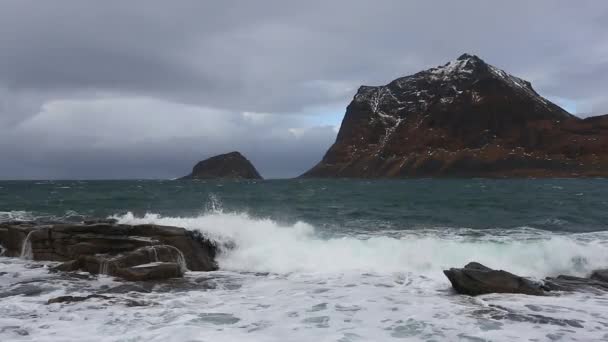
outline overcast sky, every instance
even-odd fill
[[[188,174],[195,161],[237,149],[246,155],[266,178],[296,176],[315,164],[333,142],[346,106],[360,85],[382,85],[398,77],[443,64],[465,52],[476,54],[490,63],[530,81],[538,92],[578,115],[608,114],[608,1],[400,1],[355,1],[351,0],[265,1],[163,1],[0,0],[0,179],[171,178]]]

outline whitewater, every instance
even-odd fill
[[[580,229],[573,211],[561,216],[535,211],[543,220],[525,218],[529,225],[520,225],[514,212],[503,213],[506,203],[493,211],[476,204],[477,221],[487,221],[485,229],[440,221],[422,225],[417,221],[404,230],[401,225],[366,219],[369,211],[382,218],[389,201],[368,200],[355,214],[350,201],[343,207],[332,201],[334,208],[315,197],[304,208],[306,215],[290,213],[291,219],[264,211],[276,208],[286,211],[278,202],[264,203],[264,199],[277,197],[275,192],[260,196],[260,207],[236,208],[232,204],[246,192],[242,183],[237,193],[227,185],[212,184],[214,197],[205,192],[192,202],[193,210],[183,211],[187,199],[179,198],[180,209],[119,204],[133,210],[123,211],[108,206],[104,215],[125,224],[150,223],[175,226],[197,231],[216,242],[220,250],[217,260],[221,270],[214,272],[187,272],[184,279],[149,285],[148,291],[112,291],[113,300],[92,299],[70,304],[47,304],[48,299],[64,295],[83,296],[116,288],[127,284],[107,276],[90,276],[86,273],[67,276],[47,271],[55,263],[0,257],[0,341],[377,341],[400,340],[425,341],[600,341],[608,339],[608,296],[602,292],[558,293],[554,296],[530,296],[515,294],[492,294],[473,297],[455,294],[442,270],[452,267],[461,267],[471,261],[536,279],[563,274],[582,276],[608,265],[608,232],[587,221],[584,225],[595,229]],[[29,208],[1,213],[7,220],[39,217],[80,218],[85,210],[69,204],[54,212],[35,212]],[[581,192],[588,196],[590,190],[566,183],[542,185],[559,200],[566,202]],[[442,202],[436,216],[453,216],[470,197],[462,196],[455,208]],[[346,219],[329,222],[323,210],[341,211]],[[313,184],[318,194],[325,194],[327,184]],[[514,217],[513,222],[496,222],[496,217]],[[397,217],[399,207],[386,216]],[[132,307],[130,300],[144,305]],[[207,208],[200,210],[202,197]],[[474,200],[479,200],[479,185]],[[461,224],[470,218],[462,215]]]

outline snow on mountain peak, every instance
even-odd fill
[[[384,86],[361,86],[354,99],[356,102],[369,104],[372,113],[378,114],[384,122],[388,116],[394,116],[393,120],[405,113],[419,113],[426,112],[433,103],[440,103],[446,106],[458,99],[468,96],[476,103],[483,101],[483,96],[470,88],[479,82],[493,79],[503,84],[522,96],[528,97],[542,107],[549,108],[551,104],[534,90],[529,82],[506,72],[485,62],[477,56],[466,53],[443,65],[419,72],[415,74],[399,78]]]
[[[465,53],[456,59],[449,62],[442,66],[429,69],[428,71],[431,75],[431,78],[435,80],[440,79],[447,80],[453,77],[461,77],[471,75],[479,68],[486,65],[479,57]]]

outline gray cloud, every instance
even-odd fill
[[[395,78],[446,62],[464,52],[476,53],[489,62],[532,81],[536,89],[545,96],[563,100],[594,114],[607,113],[608,59],[608,5],[595,1],[513,1],[500,3],[484,1],[428,1],[420,4],[400,1],[311,1],[293,4],[280,1],[109,1],[92,3],[73,0],[46,2],[27,0],[5,0],[0,7],[0,158],[10,161],[0,166],[0,178],[76,178],[172,177],[184,174],[197,159],[235,149],[245,152],[266,177],[295,176],[318,161],[335,136],[333,124],[360,84],[383,84]]]

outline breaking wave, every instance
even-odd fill
[[[328,238],[319,237],[315,227],[302,221],[291,225],[282,225],[273,220],[253,218],[243,213],[225,213],[218,209],[195,217],[166,217],[152,212],[139,217],[130,213],[114,216],[120,223],[133,224],[156,224],[177,226],[199,231],[222,246],[234,246],[222,250],[218,259],[221,268],[226,270],[282,273],[303,272],[309,273],[362,272],[380,273],[395,272],[411,272],[433,277],[443,277],[441,270],[451,267],[460,267],[471,261],[477,261],[494,268],[501,268],[523,275],[538,277],[566,274],[583,276],[595,269],[604,267],[608,262],[608,235],[604,233],[592,233],[561,235],[532,229],[510,230],[501,234],[497,231],[476,231],[472,236],[466,229],[441,229],[410,231],[402,231],[396,236],[394,231],[386,234],[376,232],[372,235],[362,235]]]

